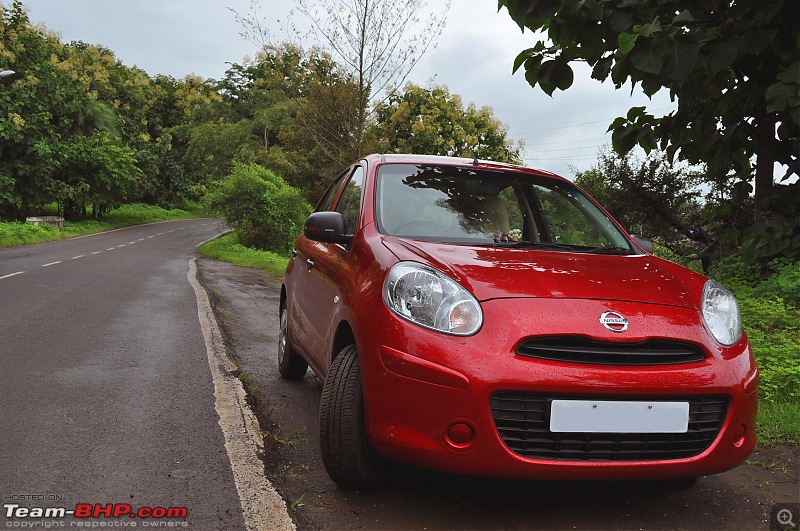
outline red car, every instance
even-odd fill
[[[309,365],[324,382],[320,413],[322,458],[330,477],[343,489],[367,488],[379,478],[383,459],[459,474],[506,478],[558,480],[686,479],[725,471],[742,463],[754,449],[758,372],[733,296],[723,285],[651,254],[652,242],[629,234],[572,182],[543,171],[477,160],[411,155],[371,155],[353,164],[331,185],[308,220],[285,273],[280,302],[279,370],[284,379],[302,379]]]

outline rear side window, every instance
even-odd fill
[[[345,225],[347,230],[347,234],[354,234],[359,214],[361,196],[363,185],[364,170],[361,166],[357,166],[354,170],[351,178],[342,192],[341,198],[337,206],[336,211],[342,213],[345,220]]]
[[[330,211],[332,206],[336,198],[343,182],[348,175],[349,170],[342,173],[331,185],[317,204],[315,211]]]

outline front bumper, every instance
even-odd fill
[[[483,302],[485,323],[477,335],[463,339],[425,330],[385,313],[386,330],[359,339],[369,437],[376,451],[388,458],[420,467],[468,475],[528,479],[598,480],[621,479],[659,479],[693,477],[725,471],[742,463],[755,447],[757,370],[746,338],[732,348],[722,348],[710,339],[694,309],[628,303],[581,300],[512,299]],[[566,436],[548,433],[549,400],[558,399],[648,400],[653,401],[685,400],[699,404],[694,416],[702,420],[710,417],[701,409],[722,409],[705,441],[693,441],[687,453],[685,441],[675,441],[673,436],[629,434],[581,434]],[[590,337],[601,341],[620,341],[622,335],[587,324],[609,309],[634,318],[626,342],[657,338],[678,340],[699,346],[707,356],[700,362],[659,366],[609,366],[534,359],[516,354],[516,349],[525,337],[558,335]],[[508,412],[518,406],[498,407],[507,398],[536,401],[532,412],[512,413],[519,421],[509,429]]]

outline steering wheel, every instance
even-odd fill
[[[442,224],[435,220],[431,218],[421,217],[416,217],[404,221],[394,228],[394,232],[402,234],[403,230],[415,225],[419,225],[422,226],[426,225],[437,229],[437,232],[442,232],[446,229]]]

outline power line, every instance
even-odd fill
[[[570,140],[555,142],[535,142],[535,145],[546,145],[567,144],[594,141],[608,139],[604,136],[600,137],[588,139]]]
[[[604,119],[586,122],[570,125],[546,129],[532,131],[521,133],[515,133],[509,132],[510,135],[515,136],[519,136],[529,134],[533,134],[553,131],[593,124],[607,122],[614,120],[617,117],[613,117]],[[652,109],[651,112],[668,109],[673,109],[672,105],[671,106]]]
[[[533,152],[544,153],[549,153],[561,151],[566,151],[582,149],[586,149],[594,147],[595,149],[600,147],[603,145],[596,145],[594,146],[578,146],[570,148],[563,148],[547,150],[533,150]]]

